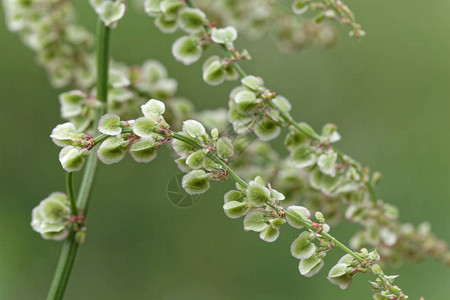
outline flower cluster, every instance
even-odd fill
[[[355,38],[359,39],[365,35],[365,32],[361,29],[361,25],[356,22],[354,13],[343,1],[339,0],[295,0],[292,4],[292,9],[295,14],[301,15],[309,10],[314,11],[319,11],[320,13],[315,17],[315,21],[318,23],[322,22],[324,19],[328,19],[333,20],[341,24],[347,25],[351,27],[350,36],[354,36]]]
[[[221,60],[216,57],[208,59],[203,69],[203,77],[208,84],[220,84],[226,77],[227,69],[230,65],[241,77],[242,86],[238,87],[232,91],[230,96],[228,118],[237,133],[244,134],[253,131],[263,142],[277,137],[282,126],[290,126],[290,131],[284,143],[290,152],[290,161],[301,170],[294,171],[285,165],[286,170],[278,171],[280,164],[276,162],[277,178],[282,179],[282,175],[289,179],[285,185],[298,191],[302,199],[306,198],[320,209],[332,214],[334,220],[339,221],[344,215],[339,203],[343,203],[350,212],[356,207],[370,207],[369,211],[381,211],[372,209],[378,204],[373,188],[381,178],[379,173],[370,174],[369,169],[363,167],[350,157],[342,153],[331,145],[341,139],[334,124],[328,124],[323,127],[321,134],[316,133],[307,123],[298,123],[289,115],[290,105],[286,99],[264,87],[262,79],[254,76],[247,76],[237,62],[242,59],[241,54],[232,46],[236,37],[233,26],[217,29],[208,21],[203,27],[207,37],[220,30],[227,39],[222,42],[216,38],[210,40],[220,45],[226,50],[228,56]],[[401,226],[396,217],[394,222],[384,222],[382,226],[384,230],[378,231],[380,220],[393,220],[382,211],[377,215],[369,214],[360,222],[366,229],[352,240],[364,242],[355,245],[368,245],[381,247],[380,252],[385,259],[394,259],[398,254],[405,255],[405,243],[379,244],[382,234],[386,240],[396,235],[395,241],[407,240],[415,245],[410,236],[403,240],[397,238],[403,236],[400,231]],[[340,1],[325,1],[321,3],[303,2],[302,8],[299,0],[292,5],[298,14],[308,9],[329,11],[334,10],[341,18],[342,23],[351,25],[355,31],[361,29],[354,21],[353,13]],[[440,242],[419,253],[433,256],[447,262],[449,254],[447,244]],[[334,18],[332,12],[328,12],[322,18]],[[372,235],[376,234],[375,239],[365,239],[365,235]],[[196,55],[196,59],[189,62],[190,64],[201,56],[201,50]],[[408,247],[408,249],[415,248],[416,252],[423,247]],[[209,62],[215,62],[211,68],[207,68]],[[344,214],[352,221],[351,214]],[[314,189],[320,191],[322,195],[315,193]],[[244,164],[247,173],[248,164]],[[295,174],[301,174],[296,180]],[[192,8],[192,1],[187,1]],[[364,35],[360,32],[354,35]],[[331,196],[335,201],[329,201]],[[284,183],[284,179],[278,181]]]
[[[61,240],[65,239],[69,233],[68,229],[71,213],[68,199],[65,194],[58,192],[54,192],[45,199],[41,201],[39,205],[34,208],[32,212],[32,218],[31,225],[33,230],[41,234],[44,239]]]
[[[199,122],[195,120],[188,120],[183,122],[182,131],[178,133],[172,141],[172,146],[174,150],[179,156],[176,162],[181,171],[188,173],[182,178],[182,185],[186,192],[192,195],[201,194],[207,191],[210,187],[210,180],[222,181],[226,179],[228,175],[227,170],[217,163],[217,159],[219,158],[226,162],[233,155],[234,151],[232,141],[226,136],[219,137],[219,132],[217,128],[212,129],[211,134],[211,138],[207,133],[205,127]],[[186,143],[187,140],[192,140],[192,143]],[[217,156],[212,156],[213,153]]]
[[[407,299],[401,289],[391,283],[396,276],[385,276],[378,265],[373,264],[381,258],[376,251],[370,253],[364,248],[358,253],[354,253],[329,234],[330,228],[321,212],[316,212],[315,216],[316,222],[310,219],[310,211],[302,206],[290,206],[285,209],[279,203],[286,199],[283,194],[272,188],[270,184],[265,185],[263,178],[259,176],[247,183],[237,176],[228,165],[227,158],[232,156],[232,145],[227,142],[225,153],[221,146],[217,142],[217,151],[214,149],[203,125],[197,121],[189,120],[184,123],[182,133],[172,134],[173,139],[172,146],[181,157],[177,161],[181,170],[188,173],[183,177],[182,186],[190,194],[200,194],[206,192],[210,186],[209,181],[215,178],[216,172],[226,172],[236,180],[236,189],[225,193],[223,207],[226,215],[234,219],[245,216],[243,223],[245,230],[258,232],[261,239],[267,242],[274,242],[279,236],[281,226],[286,223],[295,228],[301,229],[306,228],[293,242],[291,246],[291,254],[300,260],[299,265],[299,271],[303,276],[310,277],[318,273],[324,265],[324,259],[328,251],[337,246],[345,250],[348,254],[341,258],[338,262],[328,273],[328,280],[342,289],[348,288],[352,281],[353,276],[357,273],[373,272],[377,277],[376,283],[371,283],[376,292],[376,297],[386,296],[386,299]],[[214,140],[218,140],[218,131],[213,130],[211,134]],[[207,164],[209,159],[212,163],[212,168]]]
[[[102,73],[104,85],[98,89],[109,96],[98,102],[94,85],[96,76],[93,57],[89,52],[92,36],[74,22],[73,8],[64,0],[5,0],[7,21],[11,30],[19,32],[26,44],[37,52],[39,61],[49,72],[53,84],[58,87],[73,83],[76,89],[60,95],[61,116],[69,122],[56,126],[51,133],[52,140],[62,148],[58,157],[67,174],[68,196],[54,192],[33,210],[31,226],[46,239],[63,240],[71,231],[79,244],[84,236],[83,198],[87,197],[85,186],[79,189],[85,193],[79,198],[81,215],[74,201],[71,173],[82,169],[87,156],[97,145],[96,156],[106,164],[118,163],[128,152],[135,161],[146,163],[152,161],[162,145],[172,140],[172,147],[179,156],[176,162],[184,174],[182,187],[191,195],[205,193],[210,187],[210,180],[222,181],[232,176],[237,188],[225,193],[223,209],[230,218],[244,217],[244,230],[258,232],[262,241],[273,242],[278,238],[282,224],[303,230],[291,245],[291,254],[299,260],[299,272],[309,278],[322,270],[326,253],[336,246],[347,252],[328,273],[328,280],[343,289],[348,287],[356,273],[372,272],[378,277],[372,284],[376,299],[407,299],[406,295],[392,282],[397,276],[386,276],[377,263],[381,256],[362,247],[368,245],[376,247],[383,258],[394,260],[402,255],[418,261],[428,254],[450,263],[450,255],[446,244],[433,236],[425,223],[415,229],[412,225],[399,223],[397,208],[376,199],[373,189],[380,178],[379,173],[372,173],[331,145],[341,139],[334,124],[326,124],[319,135],[308,124],[296,122],[290,115],[291,105],[288,100],[265,87],[262,79],[245,73],[237,62],[251,58],[247,50],[239,51],[233,46],[238,34],[233,24],[257,35],[265,32],[272,23],[280,46],[288,50],[295,50],[312,41],[329,44],[334,40],[334,32],[324,20],[328,19],[352,27],[350,34],[360,39],[364,34],[351,11],[341,0],[294,0],[291,7],[296,15],[303,15],[309,10],[318,12],[313,21],[301,19],[280,10],[276,0],[255,1],[215,1],[208,6],[227,24],[210,22],[205,13],[188,0],[145,0],[145,12],[155,18],[155,24],[164,32],[170,33],[180,29],[188,34],[174,41],[172,52],[177,60],[187,65],[198,61],[208,44],[216,44],[226,51],[225,57],[213,56],[205,61],[202,69],[204,81],[211,85],[241,78],[241,85],[231,91],[228,112],[219,111],[198,113],[195,121],[190,118],[195,114],[189,101],[175,97],[177,82],[167,76],[167,71],[158,61],[148,60],[142,66],[130,67],[118,62],[107,63],[108,72]],[[104,25],[113,29],[126,12],[124,1],[89,0]],[[352,238],[352,247],[361,250],[355,253],[329,234],[331,223],[344,218],[362,225],[363,229]],[[234,142],[218,130],[227,118],[240,137],[252,131],[259,140],[245,149],[239,143],[239,136]],[[290,127],[284,143],[290,154],[288,159],[280,159],[266,142],[279,136],[282,127]],[[251,180],[247,183],[232,169],[236,166]],[[264,174],[280,189],[275,191],[270,183],[266,184],[259,174]],[[304,206],[288,205],[299,198]],[[307,206],[317,211],[313,220]],[[243,154],[233,161],[235,150]],[[95,126],[101,134],[94,138]],[[326,224],[322,211],[330,219]],[[171,130],[181,126],[181,133]],[[109,111],[99,119],[102,111]]]
[[[284,195],[276,190],[271,188],[270,184],[266,187],[262,178],[258,176],[251,180],[246,188],[236,184],[237,190],[231,190],[225,194],[223,207],[226,215],[231,218],[238,218],[245,215],[244,224],[244,230],[258,232],[261,239],[267,242],[273,242],[279,237],[279,229],[286,221],[283,213],[273,208],[274,205],[285,199]]]
[[[74,9],[70,1],[52,0],[31,0],[27,1],[15,0],[5,0],[4,5],[7,24],[10,30],[19,33],[22,39],[27,46],[36,51],[38,63],[45,67],[52,83],[56,87],[63,87],[74,81],[79,86],[83,87],[92,84],[95,80],[95,74],[93,71],[94,63],[93,59],[88,50],[92,47],[93,39],[92,35],[75,22]]]
[[[98,130],[103,134],[96,138],[77,131],[75,126],[71,123],[60,124],[53,129],[51,136],[56,145],[63,147],[59,155],[59,159],[63,168],[68,172],[73,172],[78,171],[83,167],[87,154],[95,145],[100,144],[97,153],[98,158],[105,164],[110,164],[120,162],[124,157],[128,151],[133,159],[138,162],[149,162],[156,157],[156,152],[159,147],[170,139],[170,127],[161,115],[165,112],[165,107],[164,103],[158,100],[152,99],[140,107],[144,116],[135,120],[126,121],[122,121],[118,115],[111,113],[102,116],[99,122]]]
[[[334,44],[336,40],[336,32],[332,25],[327,22],[316,22],[314,18],[308,18],[304,16],[300,18],[291,11],[285,9],[278,1],[268,0],[249,0],[245,1],[233,0],[223,1],[201,0],[196,2],[212,19],[217,26],[222,27],[226,24],[233,24],[241,32],[251,39],[257,39],[264,35],[275,38],[274,44],[282,51],[287,52],[295,52],[303,49],[309,45],[313,44],[317,44],[324,47],[328,47]]]
[[[255,133],[261,141],[268,141],[273,139],[280,135],[282,122],[279,112],[267,106],[267,103],[272,102],[276,104],[283,111],[288,112],[291,108],[290,102],[284,97],[272,92],[264,87],[262,79],[251,75],[244,77],[241,81],[242,85],[232,90],[230,94],[228,118],[234,129],[239,134],[245,134],[251,131]]]

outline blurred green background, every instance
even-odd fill
[[[446,0],[411,1],[405,0],[348,0],[368,34],[360,43],[341,34],[339,45],[331,50],[311,48],[298,54],[281,56],[269,38],[254,43],[241,38],[238,45],[248,49],[255,60],[244,64],[250,73],[262,76],[268,85],[290,99],[293,104],[296,119],[309,122],[317,128],[327,122],[337,123],[343,138],[338,147],[360,161],[383,173],[384,179],[377,190],[379,197],[398,206],[403,220],[416,224],[423,220],[430,220],[436,235],[450,242],[449,216],[450,206],[450,100],[450,2]],[[178,171],[168,152],[160,151],[158,159],[147,165],[137,164],[128,159],[115,166],[100,165],[94,191],[88,225],[87,243],[80,249],[65,299],[370,299],[369,275],[356,276],[353,286],[345,292],[326,282],[326,271],[341,254],[338,250],[330,252],[325,269],[310,280],[299,275],[297,268],[298,261],[289,254],[290,243],[297,233],[285,228],[276,244],[262,242],[257,235],[243,231],[241,221],[227,219],[222,210],[223,195],[232,184],[215,184],[194,208],[176,209],[166,198],[166,185]],[[34,61],[34,54],[24,47],[17,36],[7,31],[1,10],[0,27],[1,54],[0,59],[1,135],[0,160],[0,299],[44,299],[59,255],[61,243],[42,240],[29,226],[31,209],[51,192],[64,189],[64,173],[57,159],[59,148],[54,146],[48,136],[52,128],[60,122],[57,96],[59,92],[50,86],[45,73]],[[169,49],[174,37],[160,34],[147,17],[131,8],[112,36],[112,53],[115,58],[135,65],[150,57],[163,61],[172,76],[179,80],[179,94],[192,99],[200,110],[225,106],[232,82],[216,88],[203,84],[200,74],[201,63],[186,68],[172,59]],[[412,299],[446,299],[450,293],[450,270],[434,260],[417,265],[408,264],[388,272],[401,274],[398,283]],[[88,5],[79,3],[81,23],[94,29],[95,17]],[[347,224],[334,229],[335,235],[347,242],[355,228]]]

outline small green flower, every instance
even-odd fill
[[[106,164],[111,164],[120,162],[124,157],[127,151],[128,143],[121,138],[117,137],[110,137],[104,141],[100,146],[97,151],[97,155],[100,160],[101,161]]]
[[[154,99],[150,99],[148,102],[141,106],[142,113],[143,113],[145,117],[150,118],[154,117],[155,116],[161,116],[165,111],[165,107],[164,103],[158,100]]]
[[[320,155],[317,161],[317,164],[320,170],[325,174],[334,177],[336,173],[335,166],[335,165],[337,158],[337,153],[332,152],[334,153],[324,154]]]
[[[186,159],[186,163],[190,168],[194,169],[198,169],[202,167],[203,166],[203,162],[206,155],[207,151],[203,149],[201,149],[196,151],[187,157],[189,158]]]
[[[206,16],[204,12],[198,9],[186,7],[181,10],[179,14],[179,20],[180,28],[189,33],[196,33],[202,30],[204,25],[206,21]]]
[[[138,162],[143,163],[147,163],[151,161],[156,158],[157,154],[158,145],[154,140],[148,139],[142,139],[138,141],[133,143],[130,149],[130,154],[135,161]]]
[[[275,228],[271,226],[267,226],[265,229],[260,232],[260,238],[265,241],[268,242],[274,242],[278,238],[280,233],[278,228]]]
[[[97,12],[102,20],[106,26],[110,26],[115,24],[114,23],[121,19],[124,15],[125,14],[126,6],[123,2],[119,1],[114,2],[112,1],[104,1],[98,8]]]
[[[219,28],[212,28],[211,33],[211,38],[215,43],[224,44],[232,42],[236,40],[237,38],[237,33],[236,29],[232,26],[228,26],[228,27],[217,29]]]
[[[270,192],[264,185],[255,181],[250,181],[248,188],[247,186],[247,191],[246,193],[248,201],[253,205],[258,207],[263,206],[266,202],[271,201]]]
[[[309,221],[310,213],[308,209],[302,206],[290,206],[287,208],[287,212],[294,215],[294,216],[303,220],[306,222]],[[291,217],[287,214],[286,217],[288,224],[295,228],[296,228],[300,229],[304,227],[304,225]]]
[[[302,275],[306,277],[311,277],[318,273],[322,268],[324,264],[324,261],[316,255],[312,255],[312,256],[306,259],[301,259],[299,265],[299,270],[301,274]]]
[[[327,279],[332,283],[339,286],[339,288],[344,289],[346,289],[351,285],[352,281],[352,276],[348,274],[347,269],[348,269],[348,265],[344,263],[339,263],[334,266],[331,269],[328,274]]]
[[[255,92],[259,92],[262,87],[263,87],[264,83],[262,79],[262,78],[251,75],[249,75],[241,79],[241,82],[243,86],[244,86],[251,91]]]
[[[264,117],[263,119],[258,122],[254,128],[254,132],[261,141],[269,141],[275,139],[280,134],[281,130],[280,126],[268,117]]]
[[[237,108],[242,112],[246,112],[253,109],[256,105],[260,103],[260,99],[257,99],[255,94],[253,92],[247,91],[244,90],[239,92],[235,95],[234,99],[237,105]]]
[[[122,132],[120,118],[117,114],[109,113],[102,116],[98,123],[98,129],[101,133],[113,136],[118,135]]]
[[[81,170],[84,164],[88,151],[85,149],[75,147],[71,146],[66,146],[60,151],[59,155],[59,159],[62,166],[67,172],[75,172]]]
[[[75,126],[71,123],[67,122],[67,123],[57,125],[52,131],[50,136],[53,142],[58,146],[63,147],[71,145],[73,145],[75,141],[84,139],[85,135],[81,133],[77,133],[76,130]]]
[[[155,26],[159,28],[163,33],[174,33],[178,28],[178,23],[177,19],[169,18],[165,15],[161,15],[156,18],[155,18],[154,22]]]
[[[195,120],[188,120],[183,122],[183,132],[185,132],[191,137],[195,139],[200,138],[206,134],[206,130],[203,125],[199,122]]]
[[[160,3],[160,7],[162,14],[168,18],[166,19],[176,19],[178,15],[179,11],[185,4],[185,2],[181,0],[164,0]]]
[[[240,217],[244,215],[248,210],[247,206],[245,202],[231,201],[229,202],[224,203],[223,208],[226,215],[230,218],[235,219]]]
[[[203,80],[207,83],[211,85],[218,85],[222,83],[226,78],[226,73],[224,68],[218,56],[214,56],[206,60],[203,66]]]
[[[174,43],[172,47],[172,53],[175,59],[186,65],[189,65],[199,60],[202,54],[202,48],[198,39],[194,36],[184,36],[177,39]]]
[[[246,201],[246,195],[244,192],[237,190],[231,190],[224,195],[224,201],[225,203],[233,201],[242,202]]]
[[[59,100],[61,107],[61,116],[66,119],[74,117],[82,114],[83,109],[83,105],[87,99],[86,95],[82,91],[76,90],[66,92],[59,95]]]
[[[295,258],[302,259],[306,259],[310,257],[315,254],[316,250],[316,246],[311,242],[310,238],[310,234],[308,231],[304,231],[294,240],[291,246],[291,253]]]
[[[31,225],[34,231],[39,232],[44,239],[63,240],[68,234],[67,226],[71,211],[70,210],[69,203],[65,194],[58,192],[56,192],[49,195],[46,199],[42,200],[38,206],[33,209]]]
[[[141,117],[141,118],[136,119],[133,125],[133,132],[137,135],[141,137],[150,139],[155,138],[155,133],[157,133],[159,129],[160,126],[157,120],[154,118]]]
[[[211,175],[202,170],[194,170],[189,173],[183,176],[182,182],[182,186],[188,194],[194,195],[197,194],[202,194],[206,192],[210,187],[209,179],[210,180],[211,179]]]
[[[249,231],[261,232],[262,231],[267,228],[268,225],[265,220],[265,213],[264,209],[256,209],[251,212],[247,214],[244,220],[244,230]]]

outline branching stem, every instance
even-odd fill
[[[248,188],[248,183],[240,177],[221,159],[217,156],[211,152],[206,155],[215,162],[221,165],[234,180],[240,185],[244,188]],[[342,249],[344,251],[349,254],[362,264],[363,260],[360,256],[328,233],[322,232],[321,231],[320,235],[331,243]],[[268,202],[267,204],[278,211],[282,211],[292,219],[303,225],[305,227],[313,231],[317,230],[311,224],[311,223],[287,211],[282,207],[273,203],[274,202]],[[194,140],[178,133],[172,132],[172,137],[188,144],[200,150],[204,148]]]
[[[47,300],[58,300],[62,299],[69,280],[79,245],[75,239],[76,233],[73,225],[66,240],[65,240],[50,288],[47,298]],[[104,105],[107,101],[108,85],[109,51],[109,36],[110,32],[109,28],[105,26],[99,18],[97,30],[97,97],[103,104],[98,110],[96,118],[93,125],[93,134],[97,135],[97,125],[98,121],[104,112]],[[68,173],[67,178],[67,191],[71,205],[72,213],[77,216],[80,211],[86,219],[89,196],[94,179],[97,162],[97,158],[93,150],[88,156],[77,200],[75,204],[72,180],[72,173]]]

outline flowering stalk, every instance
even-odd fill
[[[221,159],[217,156],[211,152],[206,155],[215,162],[222,166],[222,167],[238,184],[244,188],[248,188],[248,183],[240,177]],[[313,231],[317,231],[317,227],[315,227],[308,222],[299,217],[291,212],[287,211],[282,207],[268,202],[267,204],[276,210],[282,212],[297,222],[301,224],[305,227]],[[321,235],[333,244],[337,246],[360,262],[364,262],[361,257],[335,238],[329,234],[325,232],[321,232]],[[179,140],[192,146],[199,150],[204,148],[194,140],[181,134],[172,131],[171,135],[173,138]]]
[[[323,260],[329,250],[337,246],[347,253],[329,272],[328,279],[333,283],[344,289],[351,285],[352,276],[358,273],[373,272],[378,280],[371,285],[387,299],[406,299],[407,297],[398,287],[392,284],[394,277],[386,276],[376,262],[380,258],[376,251],[369,253],[365,248],[356,253],[328,233],[330,228],[320,211],[315,214],[317,222],[311,220],[309,210],[300,206],[283,207],[278,203],[285,199],[284,195],[272,188],[269,183],[267,189],[260,175],[248,183],[242,178],[227,164],[235,151],[230,139],[220,135],[217,129],[213,129],[210,137],[200,122],[193,120],[185,121],[181,132],[174,132],[164,118],[165,106],[161,101],[151,99],[141,107],[144,116],[135,120],[121,121],[119,116],[109,113],[103,116],[99,123],[100,136],[94,138],[95,143],[102,143],[96,153],[102,162],[109,164],[120,162],[128,151],[137,162],[151,162],[156,156],[156,151],[164,144],[172,140],[172,147],[180,157],[176,161],[181,170],[187,173],[182,180],[182,185],[188,194],[201,194],[210,189],[210,180],[223,181],[230,176],[236,181],[238,190],[229,191],[225,196],[224,211],[231,219],[245,216],[243,229],[259,232],[262,240],[273,243],[280,235],[280,227],[286,222],[295,228],[306,228],[292,244],[291,251],[293,256],[300,259],[299,272],[308,278],[319,272],[324,265]],[[318,245],[314,245],[314,240],[318,240]]]
[[[62,299],[69,279],[79,246],[84,238],[84,232],[79,229],[75,224],[70,228],[70,233],[64,244],[47,298],[48,300],[53,299]],[[106,103],[107,98],[108,86],[109,42],[109,28],[99,19],[97,33],[97,71],[98,77],[97,84],[98,98],[102,103]],[[78,206],[82,214],[83,223],[86,216],[90,191],[94,180],[97,161],[96,153],[92,153],[87,157],[86,167],[83,176],[77,201],[77,204],[75,204],[72,181],[72,172],[67,173],[67,180],[70,181],[67,185],[67,191],[71,204],[73,216],[78,216]],[[97,123],[104,111],[103,106],[99,107],[95,124]]]

